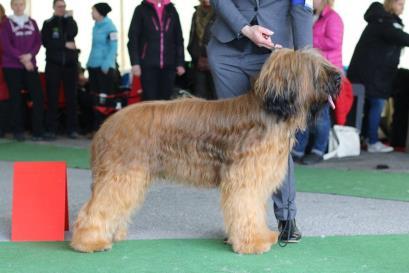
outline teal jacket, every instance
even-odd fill
[[[87,67],[92,68],[96,68],[100,67],[105,73],[111,68],[116,68],[116,60],[118,44],[118,33],[116,28],[111,19],[105,17],[102,21],[96,22],[93,28],[92,42],[92,46],[89,58],[87,63]]]

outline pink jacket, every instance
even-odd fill
[[[314,24],[313,29],[313,47],[319,49],[322,53],[324,57],[328,59],[331,63],[340,68],[343,69],[342,60],[342,49],[344,26],[341,17],[329,6],[326,5],[318,19]]]

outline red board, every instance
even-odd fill
[[[65,162],[15,162],[14,167],[13,191],[12,228],[11,241],[64,241],[64,231],[68,229],[68,207],[67,184],[67,168]]]

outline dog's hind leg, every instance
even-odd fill
[[[269,251],[272,245],[276,243],[278,238],[277,233],[270,230],[266,223],[266,202],[267,198],[265,193],[259,191],[253,187],[235,187],[221,188],[222,206],[226,228],[228,236],[228,241],[232,246],[233,250],[238,253],[245,254],[260,254]]]
[[[126,235],[129,218],[133,210],[143,202],[145,192],[149,183],[149,177],[145,171],[129,171],[116,175],[111,172],[107,172],[102,176],[95,174],[91,199],[81,208],[74,226],[71,246],[78,251],[85,252],[103,251],[111,248],[113,241],[124,239]]]

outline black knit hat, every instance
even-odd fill
[[[112,10],[110,6],[106,3],[98,3],[93,6],[98,12],[100,14],[104,17]]]

